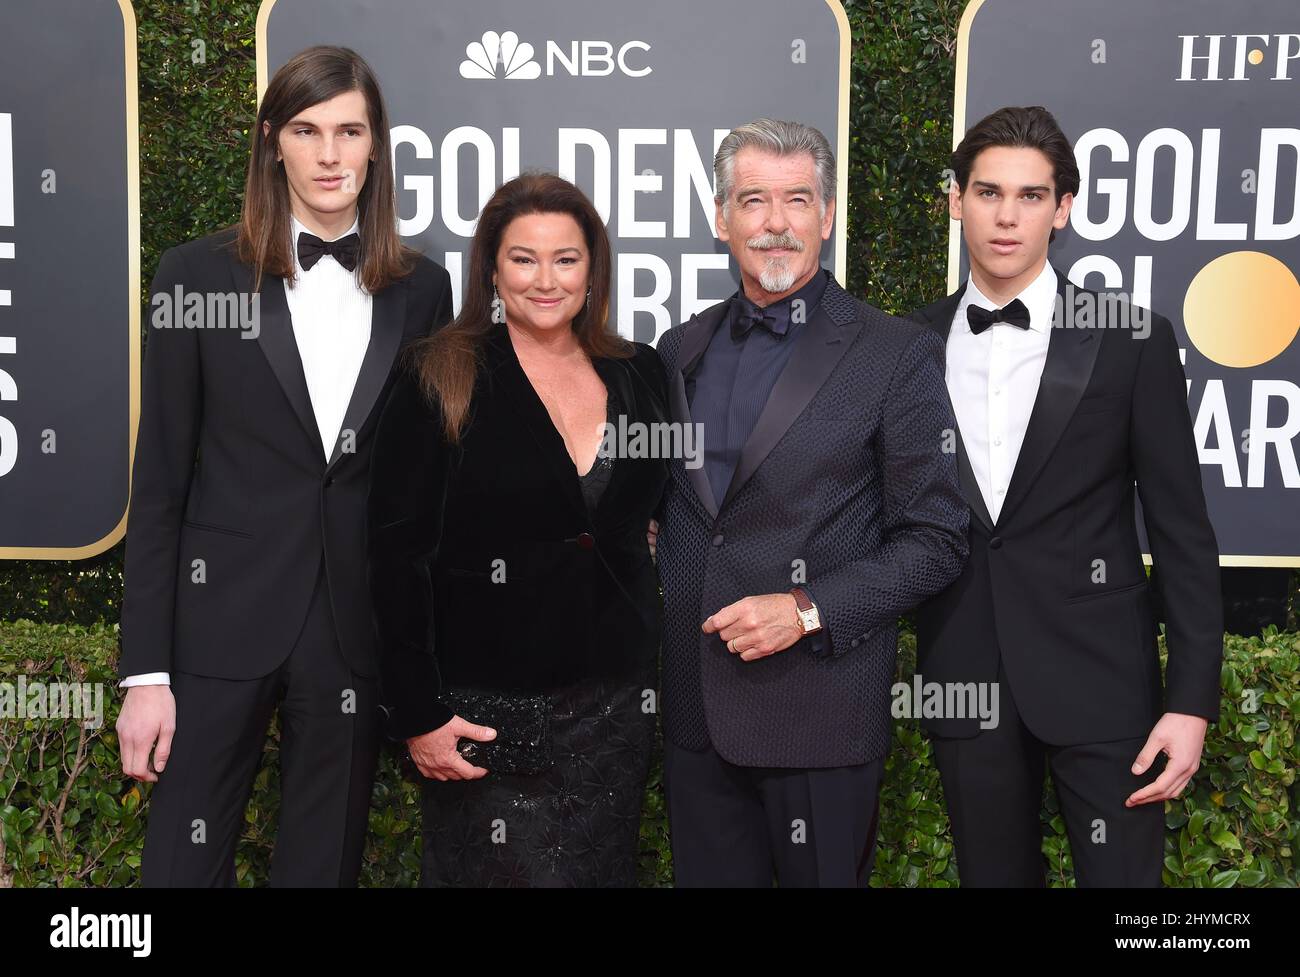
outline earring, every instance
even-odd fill
[[[504,304],[500,298],[495,284],[493,284],[493,299],[491,304],[492,312],[492,322],[498,324],[505,322]]]

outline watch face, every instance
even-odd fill
[[[817,628],[818,624],[817,615],[814,610],[809,610],[805,611],[800,611],[799,613],[805,632]]]

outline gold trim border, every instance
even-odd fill
[[[967,78],[969,59],[969,35],[975,16],[986,0],[971,0],[963,12],[959,27],[956,58],[952,142],[952,150],[956,149],[965,134],[966,122]],[[961,232],[961,223],[950,218],[948,251],[947,290],[950,295],[959,288]]]
[[[256,24],[255,43],[257,109],[260,109],[260,104],[269,81],[269,76],[267,60],[267,28],[271,12],[278,0],[263,0],[259,8]]]
[[[970,31],[977,12],[983,7],[985,0],[972,0],[965,9],[959,27],[955,76],[953,123],[953,149],[955,150],[965,132]],[[1300,556],[1221,555],[1218,560],[1221,567],[1260,567],[1265,568],[1300,567]],[[949,219],[948,278],[948,294],[959,288],[960,250],[961,235],[959,222]],[[1153,562],[1150,554],[1143,553],[1143,561],[1150,566]]]
[[[838,93],[838,130],[836,136],[837,202],[837,217],[835,235],[835,276],[844,288],[848,289],[847,272],[847,238],[849,186],[849,157],[850,75],[852,33],[845,10],[839,0],[825,0],[836,19],[840,37]]]
[[[140,371],[141,349],[140,320],[140,220],[137,22],[131,0],[117,0],[123,23],[127,172],[127,210],[129,395],[128,489],[126,506],[116,526],[106,535],[90,544],[68,547],[0,546],[0,559],[47,560],[79,560],[95,556],[113,547],[125,536],[130,499],[131,479],[140,408]]]

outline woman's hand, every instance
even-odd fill
[[[657,537],[659,530],[659,525],[656,520],[652,519],[648,523],[647,542],[652,559],[656,559],[656,551]]]
[[[408,748],[412,759],[423,776],[439,781],[479,779],[489,772],[484,768],[473,766],[462,757],[458,750],[458,740],[463,737],[480,742],[489,742],[495,738],[497,732],[489,727],[471,724],[456,715],[448,723],[432,731],[407,740]]]

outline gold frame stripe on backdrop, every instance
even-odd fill
[[[140,319],[140,226],[137,27],[132,0],[117,0],[123,22],[127,192],[128,324],[129,373],[128,418],[128,483],[127,502],[115,527],[107,534],[94,542],[79,546],[57,547],[29,546],[0,546],[0,559],[47,560],[78,560],[95,556],[113,547],[125,536],[130,497],[131,475],[140,409],[140,372],[141,350]]]

